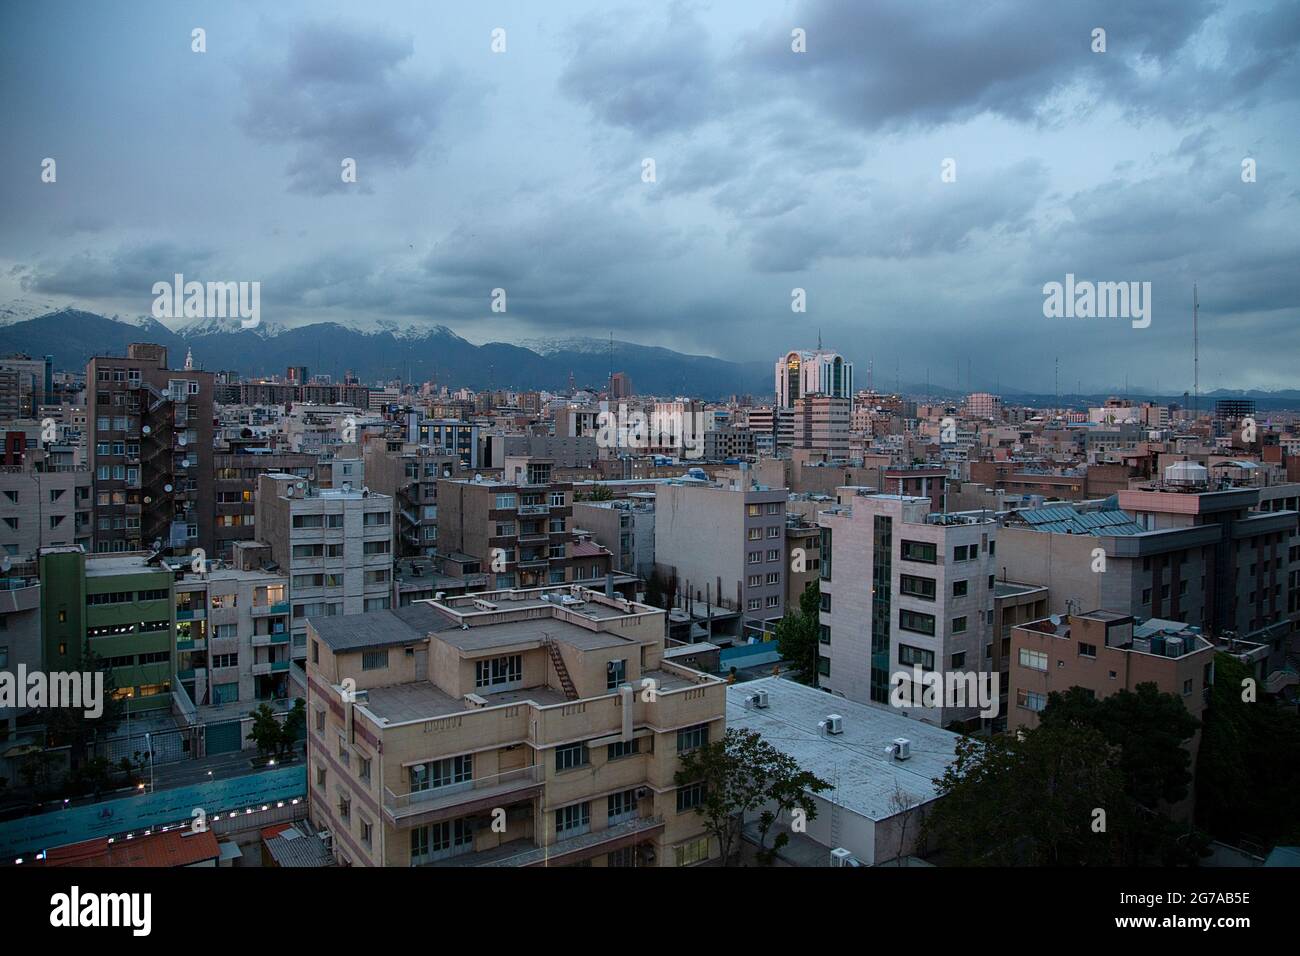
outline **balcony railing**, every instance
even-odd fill
[[[253,604],[251,612],[253,617],[288,614],[289,612],[289,602],[284,601],[268,604]]]
[[[474,801],[498,798],[540,787],[542,779],[542,764],[532,766],[407,794],[395,794],[385,786],[384,803],[385,812],[394,823],[405,818],[447,809]]]

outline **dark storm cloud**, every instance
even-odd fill
[[[1026,161],[1009,168],[973,174],[957,183],[928,182],[912,184],[904,189],[882,183],[862,183],[856,199],[847,191],[837,192],[827,200],[757,225],[752,233],[751,263],[759,272],[791,272],[810,268],[823,258],[918,258],[957,252],[982,239],[1004,239],[1029,228],[1031,214],[1046,188],[1046,170],[1040,162]]]
[[[589,105],[594,114],[607,124],[651,134],[691,128],[710,119],[731,105],[720,83],[727,76],[706,30],[682,4],[674,4],[664,20],[646,22],[631,9],[625,8],[585,22],[570,33],[571,51],[559,84],[564,94]]]
[[[248,134],[263,141],[296,147],[286,170],[293,191],[317,195],[354,189],[368,191],[368,166],[408,167],[430,143],[458,86],[449,70],[436,77],[422,76],[409,66],[414,50],[411,38],[339,23],[311,23],[292,29],[283,55],[255,62],[244,75],[245,109],[241,124]],[[343,182],[341,162],[348,157],[358,162],[357,187]]]
[[[160,281],[171,282],[177,272],[185,274],[187,279],[206,281],[200,273],[213,261],[210,249],[180,245],[167,241],[153,241],[124,245],[104,256],[87,251],[69,256],[56,257],[35,262],[22,276],[21,285],[24,291],[48,295],[95,298],[106,297],[138,302],[141,312],[148,312],[153,299],[152,285]]]
[[[788,21],[808,31],[808,53],[791,55],[788,29],[751,35],[739,65],[753,75],[756,95],[784,91],[837,120],[868,130],[924,127],[967,120],[986,113],[1022,122],[1065,120],[1073,108],[1110,103],[1142,113],[1225,108],[1239,102],[1297,95],[1287,77],[1294,76],[1298,6],[1287,2],[1268,12],[1230,16],[1224,28],[1226,48],[1218,63],[1200,61],[1191,43],[1221,5],[1210,0],[1155,0],[1134,5],[1105,2],[1027,3],[998,0],[977,4],[947,0],[920,7],[906,0],[859,3],[854,0],[805,3]],[[1106,53],[1094,53],[1091,47],[1094,28],[1106,30]]]

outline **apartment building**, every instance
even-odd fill
[[[793,408],[793,427],[792,440],[794,448],[823,452],[834,460],[847,457],[849,449],[851,403],[849,398],[818,394],[806,394],[795,400]]]
[[[438,553],[454,560],[470,572],[486,572],[494,588],[530,587],[574,581],[575,547],[572,482],[553,481],[551,463],[528,458],[521,472],[508,465],[506,472],[519,478],[506,481],[442,479],[438,481]]]
[[[1082,686],[1100,699],[1122,690],[1135,691],[1140,683],[1155,683],[1160,691],[1180,697],[1193,717],[1202,718],[1213,682],[1214,645],[1196,629],[1180,622],[1156,619],[1139,622],[1131,615],[1107,610],[1095,610],[1029,622],[1012,628],[1011,689],[1013,705],[1009,713],[1009,730],[1036,727],[1049,695]],[[1194,756],[1199,730],[1191,748]]]
[[[819,685],[832,693],[864,703],[891,704],[891,682],[897,674],[910,687],[915,668],[943,675],[992,674],[983,654],[992,634],[995,588],[996,526],[992,519],[933,513],[929,499],[876,493],[869,488],[839,488],[838,505],[817,514],[822,531]],[[979,706],[953,706],[946,700],[943,706],[910,708],[912,715],[940,726],[977,719]]]
[[[234,542],[257,539],[255,500],[260,475],[275,473],[294,475],[310,482],[318,481],[317,459],[314,455],[274,451],[267,447],[242,447],[237,450],[219,451],[214,454],[214,557],[224,560],[231,560]]]
[[[995,629],[991,631],[983,653],[986,668],[999,674],[999,703],[997,715],[985,721],[984,728],[994,733],[1006,732],[1009,724],[1010,705],[1015,696],[1011,694],[1012,627],[1043,619],[1048,615],[1048,588],[998,579],[994,591],[994,617]]]
[[[50,470],[23,465],[0,469],[0,550],[13,560],[32,561],[40,548],[77,545],[92,551],[92,477],[88,468],[72,466]]]
[[[41,614],[42,587],[34,560],[22,565],[11,564],[0,577],[0,672],[17,673],[19,665],[25,665],[29,672],[43,669]],[[30,713],[30,709],[3,703],[0,707],[0,744],[17,741],[18,719]],[[6,766],[0,757],[0,767]],[[4,752],[9,747],[0,747]]]
[[[790,557],[785,599],[786,607],[798,611],[800,599],[807,587],[819,579],[821,560],[821,528],[815,520],[815,504],[809,516],[798,513],[787,513],[785,534],[787,553]]]
[[[177,680],[199,712],[199,721],[219,718],[233,710],[243,713],[253,710],[258,703],[289,698],[290,636],[290,608],[287,577],[273,572],[240,569],[210,563],[203,573],[190,572],[188,565],[175,565]]]
[[[307,662],[309,817],[316,829],[328,832],[337,861],[356,866],[682,866],[705,862],[718,854],[695,809],[702,796],[700,785],[677,786],[680,755],[720,737],[726,724],[725,682],[663,659],[664,611],[574,585],[538,589],[484,592],[370,614],[309,620],[310,654]]]
[[[265,544],[276,569],[289,578],[289,600],[291,604],[291,657],[300,658],[306,654],[306,619],[387,609],[392,603],[393,548],[392,544],[392,498],[347,486],[325,489],[291,474],[260,475],[255,506],[259,541]]]
[[[652,495],[641,493],[624,498],[606,501],[574,501],[574,523],[592,534],[594,540],[612,553],[613,570],[645,579],[653,572],[655,561],[655,503]]]
[[[1300,551],[1293,545],[1300,513],[1280,505],[1297,496],[1282,490],[1261,503],[1260,488],[1209,489],[1204,466],[1182,462],[1167,469],[1167,480],[1119,492],[1118,507],[1086,511],[1062,505],[1018,511],[1006,518],[998,538],[1005,543],[998,561],[999,573],[1017,580],[1049,587],[1053,613],[1069,613],[1083,607],[1102,607],[1139,618],[1163,618],[1197,626],[1215,638],[1229,634],[1237,639],[1271,645],[1272,668],[1281,667],[1292,642],[1300,612],[1293,594],[1300,575]]]
[[[789,562],[786,547],[786,489],[770,488],[742,480],[732,487],[694,482],[667,481],[655,487],[655,564],[677,579],[680,591],[699,601],[706,601],[742,612],[744,628],[754,634],[770,630],[784,613]]]
[[[94,551],[123,552],[157,547],[178,554],[200,547],[211,554],[213,545],[213,441],[214,374],[191,369],[169,370],[167,349],[159,345],[138,343],[129,345],[126,357],[94,356],[86,366],[87,422],[94,429],[88,445],[95,498]]]
[[[704,432],[703,457],[710,461],[719,461],[735,458],[754,458],[757,453],[756,433],[747,429],[729,425],[722,425]]]
[[[394,534],[396,553],[401,556],[430,556],[436,553],[438,520],[437,489],[439,479],[458,477],[461,472],[459,455],[440,449],[406,443],[374,439],[366,443],[364,454],[367,484],[374,491],[394,498],[395,519]]]
[[[416,412],[408,413],[406,440],[411,444],[428,446],[458,457],[463,469],[471,470],[483,467],[480,433],[481,427],[478,423],[455,419],[424,418]]]
[[[41,605],[44,667],[53,673],[84,669],[86,648],[110,671],[115,697],[124,700],[128,712],[170,709],[176,626],[172,571],[145,552],[87,555],[79,546],[43,549],[38,557],[41,586]]]

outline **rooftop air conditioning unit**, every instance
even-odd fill
[[[843,733],[843,719],[841,715],[835,714],[831,714],[826,717],[823,725],[827,734],[838,735]]]
[[[893,739],[894,752],[893,756],[898,760],[907,760],[910,756],[910,739],[902,737]]]
[[[765,690],[759,690],[750,697],[750,701],[756,709],[767,709],[769,705],[768,692]]]
[[[853,855],[851,851],[842,847],[838,847],[831,850],[830,854],[832,867],[860,867],[861,863]]]

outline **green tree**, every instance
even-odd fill
[[[1093,728],[1071,724],[1043,726],[1015,735],[1004,735],[984,740],[966,737],[956,743],[956,759],[935,782],[940,798],[922,820],[922,840],[927,847],[944,851],[946,861],[957,866],[1044,866],[1104,865],[1120,863],[1123,837],[1133,829],[1117,751]]]
[[[292,753],[306,725],[305,699],[296,698],[293,705],[280,727],[280,735],[278,744],[280,753]]]
[[[1179,695],[1160,692],[1156,683],[1138,684],[1135,692],[1124,689],[1099,700],[1080,687],[1050,694],[1039,721],[1044,725],[1079,723],[1097,729],[1109,743],[1121,748],[1120,768],[1125,778],[1126,792],[1140,805],[1150,810],[1157,810],[1161,803],[1177,803],[1187,796],[1192,779],[1190,750],[1185,747],[1201,724],[1189,713]]]
[[[246,738],[255,742],[260,756],[272,755],[279,752],[282,739],[282,729],[271,708],[268,704],[262,703],[252,713],[253,722],[249,733]]]
[[[102,708],[99,717],[88,717],[82,708],[62,707],[50,708],[43,711],[49,746],[69,746],[70,769],[74,774],[86,759],[96,742],[112,735],[119,725],[124,712],[125,703],[115,696],[116,686],[111,669],[103,658],[91,650],[88,640],[82,654],[81,671],[103,675]]]
[[[706,831],[718,841],[724,866],[728,864],[738,850],[745,817],[766,809],[771,816],[758,818],[761,837],[760,854],[769,859],[785,842],[781,833],[770,854],[766,849],[766,838],[779,813],[798,807],[806,813],[815,812],[809,791],[820,792],[830,787],[829,783],[799,768],[794,760],[768,743],[757,732],[729,727],[722,739],[713,741],[681,757],[681,768],[675,775],[677,786],[703,784],[703,800],[694,808],[704,819]]]
[[[1300,803],[1294,796],[1300,789],[1300,719],[1293,710],[1280,709],[1272,697],[1253,684],[1252,669],[1228,654],[1218,653],[1214,660],[1215,679],[1198,754],[1196,821],[1216,837],[1229,842],[1252,841],[1267,846],[1300,842]],[[1249,679],[1254,693],[1247,693]]]
[[[596,502],[607,501],[612,500],[615,496],[612,490],[606,485],[598,483],[592,486],[590,490],[586,495],[585,500]]]
[[[791,665],[796,681],[816,687],[818,679],[820,586],[819,581],[815,580],[808,584],[799,599],[799,611],[787,610],[787,614],[777,623],[775,630],[777,647],[782,657]]]

